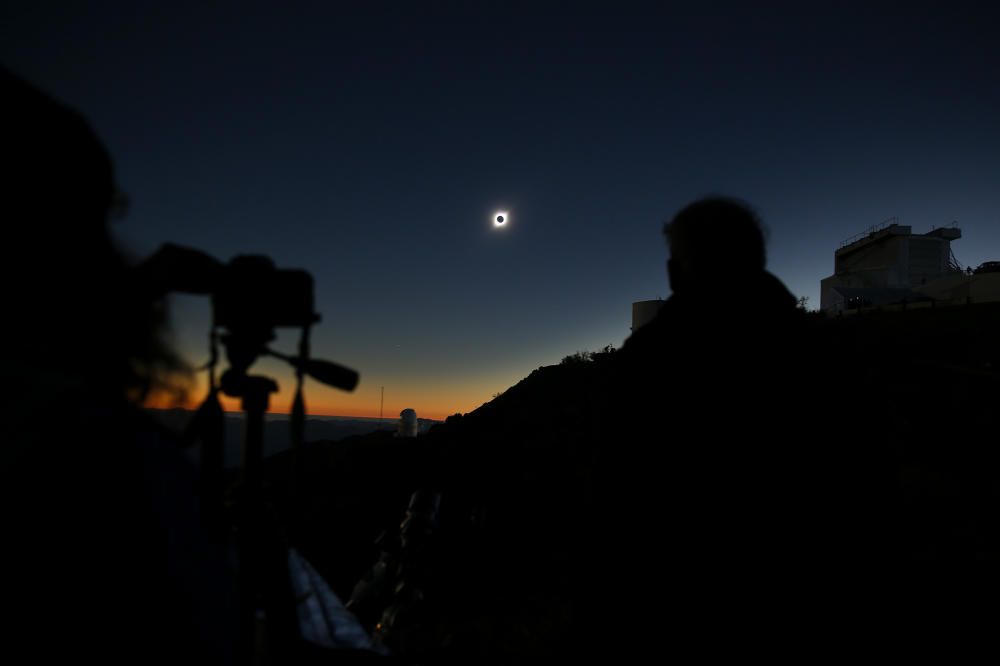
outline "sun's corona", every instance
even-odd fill
[[[495,227],[505,226],[509,220],[509,214],[505,211],[497,211],[493,217],[493,223]]]

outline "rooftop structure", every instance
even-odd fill
[[[896,218],[890,219],[842,242],[835,252],[835,273],[821,281],[821,310],[834,313],[870,307],[969,303],[1000,300],[1000,274],[986,270],[966,270],[956,261],[950,243],[962,237],[958,227],[940,227],[923,234],[915,234],[910,226],[899,224]]]

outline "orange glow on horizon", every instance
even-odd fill
[[[456,413],[468,413],[479,407],[481,403],[462,409],[435,408],[415,403],[406,403],[406,407],[386,404],[382,417],[388,420],[396,420],[403,409],[411,408],[415,410],[419,418],[442,421]],[[306,411],[309,416],[329,416],[379,419],[378,409],[373,410],[346,405],[327,405],[311,401],[307,394],[306,399]],[[175,409],[196,410],[204,399],[204,394],[179,402],[167,395],[159,394],[151,394],[142,405],[147,408],[158,409]],[[242,413],[239,399],[221,396],[221,401],[224,411],[228,413]],[[267,413],[280,414],[289,414],[291,410],[290,401],[286,404],[274,399]]]
[[[489,401],[492,394],[503,389],[473,387],[455,387],[450,391],[433,391],[406,387],[402,390],[386,390],[382,417],[388,420],[396,420],[401,411],[408,408],[415,410],[419,418],[423,418],[442,421],[452,414],[470,412]],[[306,414],[317,416],[333,416],[371,418],[379,418],[379,392],[370,385],[363,386],[352,393],[346,393],[307,382],[305,389]],[[200,373],[190,386],[185,400],[180,401],[167,391],[152,392],[143,403],[146,408],[167,409],[177,408],[193,410],[198,408],[207,394],[207,378]],[[269,413],[290,414],[294,393],[295,383],[293,378],[279,378],[279,392],[271,396]],[[241,413],[240,399],[221,395],[221,401],[224,411],[232,413]]]

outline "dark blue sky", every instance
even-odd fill
[[[309,395],[318,412],[373,414],[383,384],[389,415],[411,405],[424,417],[470,410],[540,366],[580,349],[620,343],[628,335],[631,301],[667,296],[662,221],[695,197],[715,192],[736,196],[755,204],[770,230],[769,267],[796,293],[818,307],[820,279],[831,273],[836,243],[895,214],[919,231],[957,221],[965,236],[953,246],[959,260],[971,266],[1000,256],[1000,20],[988,3],[708,3],[608,4],[593,11],[583,3],[268,3],[160,3],[159,9],[101,2],[94,6],[6,2],[0,13],[3,63],[87,115],[114,155],[120,183],[133,200],[128,218],[115,224],[123,243],[139,257],[167,240],[199,247],[225,259],[242,252],[270,253],[280,265],[313,272],[324,324],[315,331],[314,352],[359,368],[363,381],[354,397],[314,386]],[[208,307],[198,299],[177,299],[174,318],[178,344],[192,360],[201,360]],[[498,232],[488,223],[497,208],[511,211],[510,226]],[[292,382],[276,366],[266,366],[283,380],[282,409]],[[738,284],[718,302],[741,297]]]

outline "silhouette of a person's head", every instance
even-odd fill
[[[676,214],[663,230],[671,255],[667,264],[669,280],[673,291],[682,294],[720,286],[764,271],[766,263],[764,232],[756,213],[746,204],[736,199],[721,197],[709,197],[691,203]]]
[[[138,398],[180,366],[162,338],[165,319],[164,304],[153,298],[114,239],[108,222],[123,199],[116,186],[112,158],[83,116],[1,67],[0,86],[4,93],[3,131],[8,195],[4,203],[5,249],[0,274],[8,287],[7,308],[14,323],[4,331],[4,357],[25,379],[49,386],[58,383],[83,383],[93,390]]]

